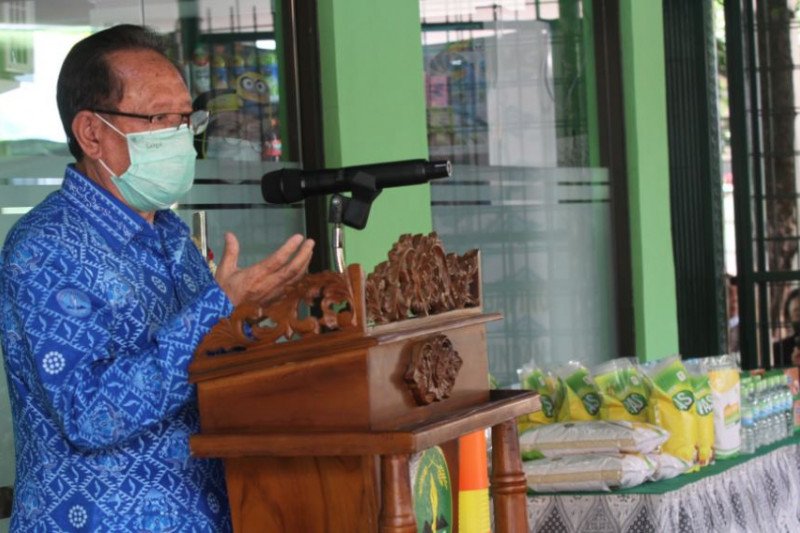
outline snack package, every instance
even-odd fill
[[[556,369],[555,373],[563,384],[564,398],[557,415],[557,421],[585,421],[598,419],[602,400],[596,385],[587,368],[582,363],[571,361],[565,365]]]
[[[652,385],[648,410],[650,422],[660,426],[670,433],[670,437],[663,446],[663,452],[668,453],[683,461],[690,467],[696,462],[697,431],[694,411],[695,396],[688,374],[678,355],[639,365]]]
[[[555,422],[557,413],[563,399],[563,390],[561,385],[552,373],[536,367],[533,360],[517,371],[523,389],[538,392],[542,409],[538,411],[517,418],[518,428],[519,433],[532,427]]]
[[[523,469],[527,479],[527,485],[530,490],[537,492],[583,491],[610,491],[611,489],[632,487],[640,484],[649,479],[655,472],[656,465],[645,456],[634,454],[589,454],[560,457],[523,463]]]
[[[601,396],[600,419],[605,420],[625,420],[643,422],[647,422],[647,409],[649,392],[637,367],[628,358],[619,358],[604,363],[594,368],[593,377]]]
[[[715,455],[719,458],[726,458],[738,455],[741,443],[741,409],[740,386],[740,371],[738,365],[733,357],[729,355],[704,358],[708,369],[709,384],[712,392],[714,428],[715,435],[714,442]]]
[[[519,436],[520,450],[523,460],[531,460],[589,453],[653,453],[669,438],[669,434],[662,428],[647,423],[623,421],[577,421],[575,422],[561,422],[537,427],[524,432]]]
[[[713,413],[713,399],[706,367],[704,361],[700,359],[692,359],[683,362],[689,374],[695,395],[695,413],[697,432],[697,448],[698,454],[697,461],[699,466],[707,466],[713,458],[715,439],[715,427]]]

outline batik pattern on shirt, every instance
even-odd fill
[[[171,211],[157,211],[153,225],[69,166],[62,187],[19,221],[10,232],[0,256],[0,331],[11,400],[17,465],[11,530],[21,532],[82,531],[169,532],[174,531],[209,532],[230,531],[231,525],[220,461],[190,457],[188,438],[200,428],[194,387],[188,383],[188,365],[200,340],[220,318],[229,315],[233,308],[190,239],[187,226]]]

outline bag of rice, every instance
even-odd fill
[[[624,420],[646,422],[647,418],[648,391],[645,386],[644,380],[637,369],[628,358],[619,358],[604,363],[594,368],[593,377],[601,396],[600,419],[605,420]]]
[[[596,385],[587,368],[582,363],[571,361],[565,365],[556,369],[555,373],[563,384],[564,398],[557,416],[557,421],[585,421],[598,419],[601,402],[601,398]]]
[[[657,453],[655,454],[647,454],[648,459],[655,464],[655,470],[649,479],[652,481],[658,481],[673,478],[688,471],[693,466],[670,454],[664,453]]]
[[[532,361],[517,370],[522,389],[535,391],[539,394],[541,409],[535,412],[518,417],[517,421],[519,432],[539,425],[552,423],[556,421],[556,415],[563,399],[563,389],[557,378],[551,372],[538,368]]]
[[[683,362],[689,374],[695,395],[695,412],[697,432],[697,446],[698,454],[697,461],[699,466],[707,466],[713,458],[715,436],[713,410],[713,400],[707,372],[704,361],[700,359],[692,359]]]
[[[588,454],[546,459],[524,463],[523,467],[527,480],[527,487],[534,492],[591,491],[608,491],[618,488],[628,488],[641,484],[652,476],[655,471],[655,465],[645,456],[633,454]]]
[[[696,459],[697,430],[693,410],[695,399],[693,389],[686,370],[678,356],[673,356],[639,366],[651,382],[651,391],[649,405],[649,421],[670,432],[670,437],[663,446],[663,451],[669,453],[690,464],[694,464]]]
[[[667,440],[669,435],[664,429],[645,423],[622,421],[579,421],[575,422],[563,422],[540,426],[524,432],[519,436],[520,449],[523,460],[530,460],[545,457],[549,458],[570,455],[592,453],[651,453]]]
[[[715,433],[714,446],[716,456],[720,458],[726,458],[738,455],[741,443],[741,420],[740,373],[738,365],[733,357],[728,355],[704,358],[708,369],[709,384],[712,392],[714,428]]]

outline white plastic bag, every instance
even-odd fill
[[[673,455],[666,453],[647,454],[648,459],[655,465],[655,470],[649,479],[652,481],[658,481],[673,478],[688,471],[692,465]]]
[[[519,436],[521,452],[524,460],[590,453],[651,453],[669,438],[669,433],[660,427],[645,423],[625,421],[578,421],[557,423],[537,427],[524,432]]]
[[[634,454],[587,454],[561,457],[525,462],[523,467],[527,480],[527,485],[530,490],[537,492],[592,491],[609,491],[613,489],[637,486],[650,478],[655,471],[655,464],[642,455]]]

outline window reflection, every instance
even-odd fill
[[[432,155],[459,163],[499,165],[549,166],[589,166],[585,44],[587,37],[581,2],[506,0],[492,3],[479,0],[446,1],[442,0],[421,0],[430,150]]]
[[[431,183],[433,226],[449,250],[461,253],[473,247],[481,250],[485,310],[502,312],[504,320],[488,326],[490,370],[501,384],[510,385],[517,381],[516,370],[534,358],[537,364],[553,367],[574,358],[589,366],[618,355],[615,320],[615,277],[613,273],[610,177],[606,169],[597,168],[597,131],[592,132],[594,97],[588,90],[592,57],[591,20],[586,20],[581,0],[420,0],[430,157],[455,162],[453,178],[445,183]]]
[[[70,0],[57,3],[38,1],[3,2],[0,12],[0,104],[0,155],[66,155],[65,137],[55,103],[56,78],[65,55],[75,42],[101,28],[120,23],[145,23],[164,36],[168,43],[170,56],[183,71],[197,107],[212,111],[212,126],[197,144],[200,157],[252,161],[284,161],[286,134],[279,118],[280,90],[279,48],[276,41],[272,3],[237,1],[202,1],[198,2],[148,1],[138,4],[120,1],[98,3],[81,0]]]

